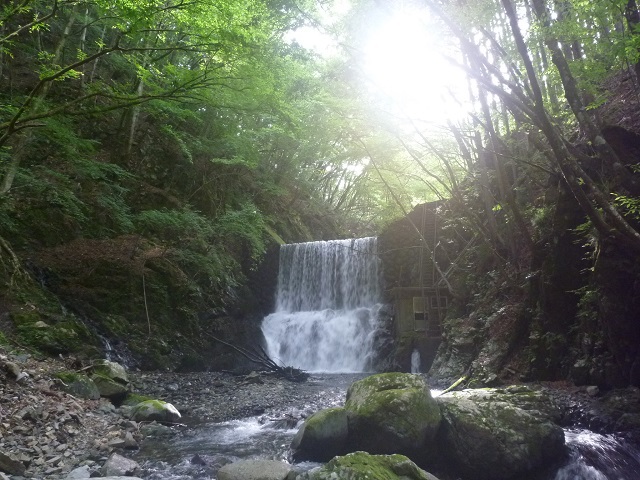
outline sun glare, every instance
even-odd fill
[[[391,100],[400,114],[422,121],[439,123],[462,116],[465,110],[466,86],[463,73],[446,59],[443,53],[451,50],[451,45],[435,23],[431,19],[426,9],[405,8],[390,12],[378,28],[372,30],[364,51],[363,68],[375,91]]]

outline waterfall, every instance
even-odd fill
[[[264,318],[262,328],[270,357],[283,364],[309,371],[338,372],[359,372],[365,370],[371,358],[381,292],[380,283],[380,263],[378,258],[375,237],[341,240],[283,245],[280,250],[280,258],[276,305],[276,312]]]
[[[417,349],[414,349],[411,356],[411,368],[410,366],[411,371],[410,373],[416,374],[420,373],[421,358],[420,353]]]

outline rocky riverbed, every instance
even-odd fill
[[[340,395],[346,388],[349,377],[345,378],[344,385],[338,384],[328,387],[315,379],[302,383],[292,383],[267,374],[234,375],[230,373],[206,372],[184,374],[129,372],[131,390],[135,393],[171,402],[182,414],[181,423],[172,427],[136,422],[129,419],[131,406],[116,407],[108,399],[88,400],[66,393],[56,373],[84,368],[72,359],[39,358],[29,353],[16,353],[0,347],[0,480],[30,478],[58,480],[68,478],[69,472],[79,467],[94,475],[104,474],[103,466],[113,452],[134,458],[137,448],[149,436],[168,436],[181,433],[195,425],[259,415],[266,422],[279,422],[290,429],[302,418],[318,409],[342,401]]]
[[[106,475],[105,462],[114,453],[135,459],[138,447],[150,437],[168,437],[185,434],[194,426],[257,415],[262,421],[279,423],[284,427],[293,428],[299,420],[319,409],[342,404],[347,385],[359,376],[346,376],[327,382],[322,382],[322,376],[313,376],[306,383],[293,383],[265,374],[236,375],[218,372],[191,373],[187,374],[130,372],[130,388],[136,393],[171,402],[183,415],[179,424],[171,427],[129,420],[130,406],[116,407],[106,399],[86,400],[64,392],[62,382],[56,378],[55,373],[84,368],[71,359],[40,359],[31,354],[4,350],[0,347],[0,462],[0,480],[30,478],[58,480]],[[566,424],[577,424],[601,431],[624,431],[631,439],[637,439],[637,428],[640,424],[640,390],[633,388],[602,394],[595,389],[558,383],[538,386],[551,392],[562,407]]]

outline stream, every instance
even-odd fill
[[[347,388],[354,381],[366,376],[365,374],[314,374],[307,384],[299,385],[306,393],[307,403],[296,407],[277,408],[265,414],[222,422],[208,423],[193,417],[184,419],[188,426],[173,438],[147,438],[135,458],[143,467],[143,478],[151,480],[214,480],[219,468],[228,463],[245,459],[267,459],[288,461],[290,443],[298,428],[296,419],[310,414],[320,409],[343,405]],[[570,453],[564,463],[537,477],[536,480],[640,480],[640,451],[615,435],[595,433],[584,429],[565,429],[565,438]],[[295,463],[295,468],[299,471],[308,470],[320,464],[309,462]],[[442,476],[440,480],[456,480]]]

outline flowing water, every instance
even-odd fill
[[[143,450],[134,458],[144,466],[142,477],[146,480],[215,480],[217,470],[224,464],[245,459],[266,459],[289,461],[289,446],[299,426],[270,420],[279,416],[276,411],[267,416],[258,416],[218,423],[200,424],[187,429],[174,438],[148,438],[143,444]],[[586,430],[568,429],[564,432],[569,454],[565,462],[553,471],[545,473],[539,480],[640,480],[640,451],[615,435],[603,435]],[[310,412],[343,404],[347,387],[363,375],[332,374],[328,375],[311,375],[311,385],[300,384],[300,389],[313,388],[317,397],[306,405],[299,405],[300,411]],[[293,465],[297,471],[307,470],[319,464],[305,462]],[[457,478],[440,475],[440,480],[453,480]],[[292,412],[284,411],[280,414],[288,414]]]
[[[640,451],[615,435],[609,434],[604,435],[581,429],[570,429],[565,431],[565,440],[569,450],[569,458],[566,464],[559,469],[555,475],[554,480],[640,480]]]
[[[377,241],[375,237],[357,239],[337,240],[285,245],[281,246],[276,306],[276,311],[264,319],[262,327],[269,355],[284,365],[292,366],[313,372],[361,372],[369,369],[372,361],[375,333],[378,327],[378,313],[381,306],[380,263],[377,253]]]

